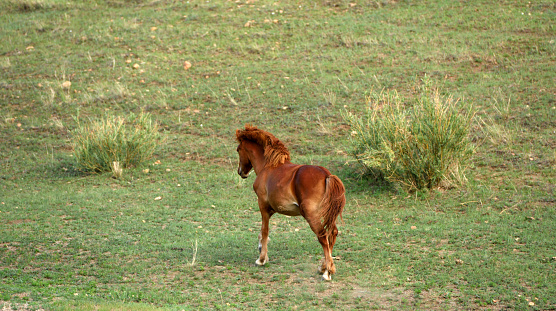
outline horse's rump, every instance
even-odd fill
[[[327,233],[334,229],[337,217],[341,216],[345,203],[345,189],[343,184],[337,176],[333,175],[325,168],[320,166],[307,165],[303,165],[296,171],[295,186],[296,195],[301,201],[306,198],[316,199],[320,201],[318,215],[322,222],[324,228]]]

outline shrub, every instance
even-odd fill
[[[468,138],[470,123],[473,117],[472,112],[460,113],[455,106],[461,101],[455,100],[450,96],[446,97],[441,96],[438,91],[426,85],[420,88],[420,93],[414,101],[412,106],[406,108],[404,99],[395,91],[373,93],[367,97],[368,108],[363,118],[347,112],[344,116],[351,126],[352,130],[353,155],[368,171],[377,177],[401,184],[410,191],[441,186],[450,187],[466,182],[465,171],[469,164],[474,149]]]
[[[87,124],[82,124],[77,118],[78,126],[74,131],[73,140],[74,155],[79,168],[88,171],[101,172],[112,171],[116,177],[121,176],[122,169],[137,166],[151,158],[161,139],[158,129],[158,125],[151,120],[150,114],[146,113],[142,113],[137,116],[132,114],[128,118],[116,117],[110,117],[99,120],[93,120]]]

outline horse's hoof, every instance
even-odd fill
[[[328,271],[325,271],[323,275],[322,276],[325,281],[331,281],[332,277],[331,279],[331,273],[330,275]]]
[[[260,259],[257,259],[255,263],[257,266],[264,266],[266,263],[266,261],[261,262]]]

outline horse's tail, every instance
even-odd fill
[[[339,215],[341,217],[346,201],[345,196],[345,190],[344,186],[342,182],[337,176],[333,175],[329,175],[326,179],[326,188],[320,210],[320,217],[323,221],[323,224],[328,236],[332,231],[336,230],[336,220]]]

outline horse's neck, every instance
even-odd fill
[[[260,171],[262,171],[266,166],[266,161],[264,155],[264,150],[261,146],[254,144],[255,148],[252,149],[251,156],[251,163],[256,174],[258,175]]]

